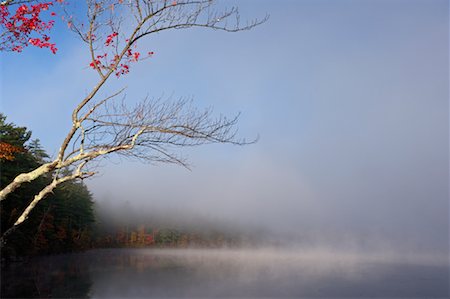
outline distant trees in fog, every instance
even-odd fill
[[[199,232],[184,230],[151,227],[143,225],[138,225],[133,227],[127,226],[122,226],[114,230],[104,231],[97,234],[95,242],[95,247],[129,247],[133,248],[148,247],[163,247],[178,248],[201,247],[214,248],[240,246],[241,240],[238,235],[233,236],[222,232]]]

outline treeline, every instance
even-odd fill
[[[24,255],[57,253],[74,251],[91,247],[91,239],[94,220],[93,202],[91,194],[84,183],[80,181],[70,181],[62,184],[43,200],[36,207],[30,214],[28,219],[7,236],[5,244],[2,248],[2,258]],[[25,127],[19,127],[12,123],[6,123],[6,116],[0,114],[0,166],[1,178],[0,183],[3,188],[13,180],[15,176],[21,173],[30,171],[43,164],[49,157],[40,144],[38,139],[31,140],[31,132]],[[51,182],[52,178],[49,174],[22,186],[0,203],[1,223],[1,235],[10,228],[38,192]],[[63,171],[71,171],[67,169]]]
[[[171,228],[156,228],[143,225],[138,226],[123,226],[107,232],[103,231],[99,231],[94,242],[96,247],[108,248],[123,247],[140,248],[144,247],[169,248],[195,248],[197,247],[206,248],[234,247],[242,244],[242,237],[238,238],[218,231],[204,232],[183,231],[183,230]]]

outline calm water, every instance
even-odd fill
[[[379,255],[365,255],[328,253],[324,251],[264,250],[193,250],[112,249],[110,250],[95,250],[83,253],[39,258],[29,261],[26,265],[16,264],[2,270],[2,298],[13,297],[26,298],[30,297],[47,298],[150,298],[186,298],[227,297],[240,298],[258,297],[347,298],[449,298],[449,284],[448,261],[441,262],[424,257],[398,257]]]

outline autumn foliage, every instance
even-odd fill
[[[120,77],[121,75],[128,74],[130,69],[130,64],[142,60],[142,56],[140,52],[136,51],[136,46],[127,50],[121,61],[119,54],[118,56],[115,45],[116,46],[118,42],[118,38],[119,34],[117,32],[113,32],[107,36],[104,43],[105,48],[105,52],[101,55],[97,55],[89,65],[93,69],[107,70],[111,69],[115,69],[115,73],[116,77]],[[152,56],[155,52],[148,52],[146,58]],[[95,37],[91,35],[90,38],[95,40]],[[111,53],[108,56],[108,50]]]
[[[55,20],[44,20],[45,15],[55,16],[55,12],[48,12],[55,2],[62,2],[62,0],[52,0],[44,3],[38,2],[26,5],[25,3],[14,5],[14,1],[5,1],[0,6],[0,51],[6,51],[21,52],[26,47],[30,45],[41,48],[48,48],[54,55],[57,50],[55,43],[51,43],[48,34],[54,25]]]
[[[0,142],[0,160],[2,160],[13,161],[15,157],[15,153],[21,152],[23,150],[20,148],[5,142]]]

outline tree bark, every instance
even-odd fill
[[[13,181],[0,191],[0,201],[3,201],[7,196],[7,195],[11,193],[21,186],[23,183],[30,182],[34,180],[43,175],[52,171],[56,168],[58,161],[54,161],[49,163],[44,164],[41,166],[32,171],[27,173],[23,173],[17,176]]]
[[[48,194],[50,193],[60,184],[67,181],[72,180],[81,176],[82,174],[78,172],[72,175],[53,180],[52,182],[43,189],[35,196],[33,200],[27,207],[18,219],[14,224],[14,226],[16,226],[20,224],[27,219],[29,214],[37,204],[40,201]]]

